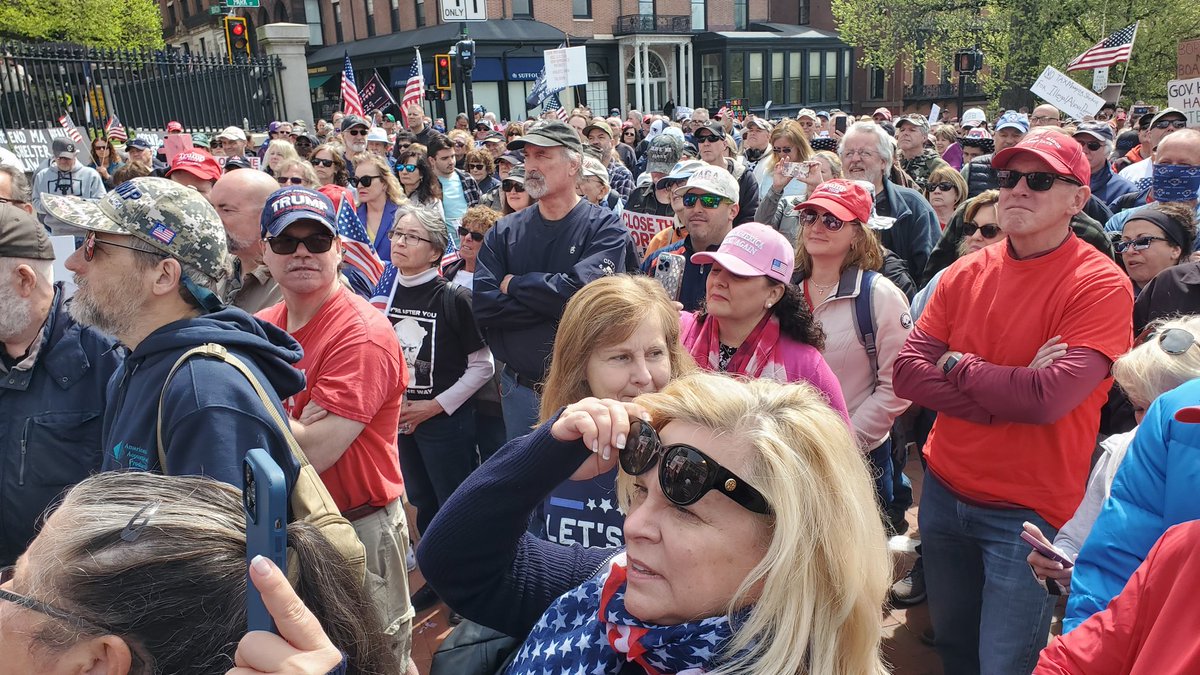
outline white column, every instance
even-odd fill
[[[642,91],[640,82],[641,64],[641,46],[635,39],[633,46],[634,50],[634,73],[635,95],[637,109],[644,111]]]
[[[305,50],[309,42],[309,32],[306,24],[275,23],[257,27],[256,33],[263,51],[270,56],[277,56],[285,68],[297,75],[281,77],[282,89],[280,94],[284,119],[300,119],[306,122],[310,129],[314,128],[311,95],[307,82]]]
[[[685,61],[685,66],[687,74],[686,81],[685,79],[688,92],[688,98],[691,103],[689,105],[695,105],[697,99],[694,80],[695,64],[693,50],[693,44],[689,42],[687,45],[687,53]]]

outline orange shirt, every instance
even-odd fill
[[[1048,339],[1058,334],[1069,348],[1088,347],[1113,360],[1130,349],[1133,293],[1128,279],[1111,260],[1073,234],[1057,250],[1030,260],[1013,259],[1006,244],[989,246],[956,262],[943,276],[917,327],[957,351],[974,354],[993,365],[1025,367]],[[1098,428],[1100,411],[1112,382],[1107,378],[1077,407],[1052,424],[1039,425],[1001,422],[981,424],[944,414],[938,416],[924,450],[930,469],[956,492],[983,502],[1003,502],[1033,509],[1057,527],[1070,518],[1083,496]]]

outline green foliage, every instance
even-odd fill
[[[0,4],[0,35],[31,41],[71,42],[97,48],[161,48],[163,44],[161,17],[156,0],[3,0]]]
[[[1122,99],[1164,103],[1167,81],[1175,77],[1176,46],[1179,41],[1200,36],[1200,4],[1193,0],[1060,0],[1050,3],[1027,0],[832,0],[833,12],[843,40],[863,50],[862,63],[890,71],[897,63],[910,64],[927,60],[950,64],[955,51],[978,46],[985,54],[986,71],[979,80],[999,107],[1016,107],[1032,103],[1028,89],[1047,64],[1063,71],[1070,60],[1112,33],[1136,21],[1141,21],[1127,75],[1125,64],[1118,64],[1110,70],[1110,82],[1125,81]],[[1091,70],[1071,74],[1083,85],[1091,86]]]

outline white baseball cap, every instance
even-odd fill
[[[685,184],[676,189],[675,194],[682,195],[693,189],[703,190],[709,193],[718,195],[730,200],[736,204],[739,200],[739,185],[736,179],[726,170],[720,167],[708,165],[698,169],[690,176]]]

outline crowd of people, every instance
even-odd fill
[[[919,113],[812,111],[777,120],[695,108],[677,116],[578,109],[504,124],[482,108],[446,124],[415,105],[401,112],[271,124],[264,136],[235,127],[190,135],[192,148],[94,138],[85,164],[70,139],[55,139],[48,164],[32,176],[0,162],[0,536],[0,648],[19,672],[416,674],[411,641],[415,614],[444,601],[456,627],[432,666],[442,674],[884,673],[882,608],[928,603],[932,627],[926,634],[946,673],[1194,672],[1200,664],[1178,632],[1200,616],[1172,586],[1190,577],[1200,451],[1200,235],[1200,132],[1172,107],[1133,115],[1111,104],[1081,121],[1045,105],[931,121]],[[289,498],[286,566],[247,554],[243,459],[259,447],[282,469]],[[915,473],[922,473],[916,563],[896,580],[887,537],[908,532]],[[73,292],[54,273],[56,235],[74,237]],[[246,631],[246,603],[256,593],[276,621],[276,634]],[[1061,637],[1050,633],[1060,596],[1068,595]]]

